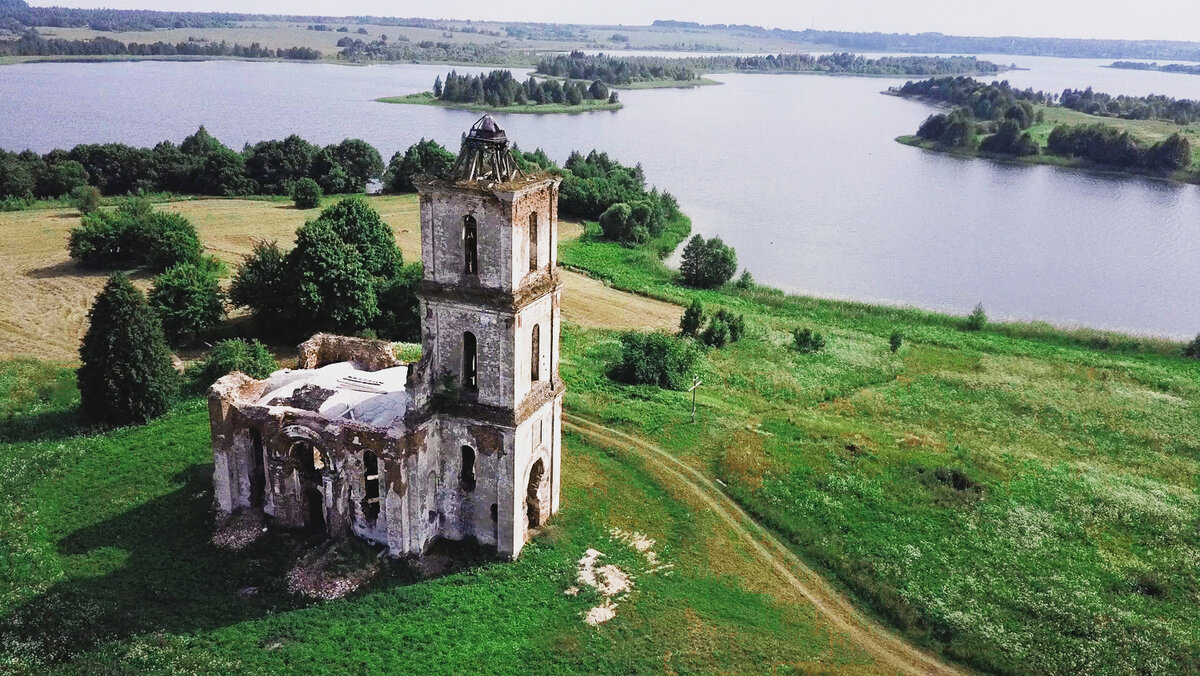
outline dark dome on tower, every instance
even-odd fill
[[[508,146],[508,140],[504,131],[490,115],[484,115],[471,128],[464,140],[459,155],[451,172],[450,179],[456,181],[470,182],[483,181],[502,183],[524,178],[524,174],[518,167]]]

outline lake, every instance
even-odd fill
[[[1038,320],[1184,338],[1200,332],[1200,189],[1152,180],[949,157],[899,145],[893,137],[914,132],[931,107],[878,93],[900,80],[802,75],[715,75],[724,85],[685,90],[621,91],[625,110],[566,116],[500,115],[509,136],[525,148],[542,147],[561,163],[572,149],[603,149],[622,162],[642,164],[650,181],[675,194],[701,234],[722,236],[758,281],[809,295],[908,305],[962,314],[981,301],[993,319]],[[229,146],[296,133],[322,145],[355,136],[375,145],[387,157],[426,136],[453,148],[478,114],[431,107],[381,104],[372,99],[427,90],[445,66],[371,66],[219,61],[195,62],[42,63],[0,67],[0,146],[9,150],[67,148],[78,143],[116,141],[148,146],[165,139],[177,142],[202,124]],[[1104,69],[1111,60],[1075,60],[1041,57],[983,56],[1031,69],[1004,74],[1014,85],[1055,91],[1088,85],[1115,94],[1162,94],[1200,99],[1200,76]]]

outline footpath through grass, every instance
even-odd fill
[[[616,332],[569,330],[562,337],[568,409],[649,438],[728,484],[730,493],[863,604],[915,640],[981,670],[1003,673],[1194,673],[1200,669],[1200,582],[1197,577],[1200,552],[1200,362],[1182,360],[1177,344],[1094,331],[1060,331],[1043,324],[993,325],[981,332],[962,331],[962,319],[921,311],[790,296],[762,287],[701,292],[681,288],[652,252],[597,241],[594,225],[588,236],[562,245],[562,263],[591,271],[616,287],[683,304],[698,297],[713,312],[721,306],[746,315],[749,336],[726,348],[709,351],[701,373],[699,424],[688,424],[691,394],[615,383],[605,373],[621,352]],[[828,347],[806,356],[792,350],[791,330],[806,326],[826,334]],[[887,342],[893,330],[905,334],[904,345],[893,355]]]
[[[75,426],[77,398],[71,370],[34,360],[0,361],[0,673],[330,673],[511,674],[812,671],[873,674],[872,664],[860,651],[818,625],[808,605],[786,596],[770,573],[748,566],[749,556],[719,522],[655,479],[633,457],[598,449],[568,434],[564,456],[563,510],[514,563],[484,561],[441,579],[420,580],[400,564],[359,594],[334,602],[310,602],[287,591],[284,577],[306,543],[297,535],[274,530],[239,553],[218,549],[212,543],[212,458],[205,401],[189,399],[168,416],[144,427],[94,433]],[[586,586],[576,597],[563,593],[577,582],[577,563],[589,547],[605,553],[600,563],[616,565],[633,577],[633,591],[617,599],[616,618],[598,627],[583,623],[583,614],[601,598]],[[658,562],[654,565],[613,528],[650,536]]]

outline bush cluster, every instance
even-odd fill
[[[809,328],[798,328],[793,331],[793,341],[795,349],[803,354],[809,354],[818,352],[825,348],[826,342],[824,335]]]
[[[1185,168],[1191,164],[1192,158],[1190,142],[1178,132],[1148,148],[1131,137],[1128,132],[1098,123],[1093,125],[1066,126],[1062,125],[1056,126],[1049,135],[1047,147],[1048,152],[1061,156],[1083,158],[1093,162],[1120,167],[1136,167],[1158,171],[1173,171]]]
[[[261,242],[242,260],[229,291],[232,303],[250,309],[255,320],[265,329],[290,338],[323,330],[355,335],[368,329],[392,340],[415,340],[420,337],[415,292],[420,276],[420,265],[404,266],[391,229],[361,197],[350,197],[324,209],[318,218],[308,222],[297,231],[294,249],[285,254],[276,243]],[[386,299],[386,306],[381,309],[380,298]]]
[[[155,211],[149,201],[141,198],[128,198],[121,202],[116,211],[94,211],[84,215],[80,225],[70,231],[68,246],[70,257],[83,266],[103,268],[147,266],[156,271],[162,271],[181,263],[199,263],[203,249],[194,226],[184,217],[176,213]]]
[[[385,192],[394,193],[416,192],[415,179],[419,176],[442,177],[449,173],[457,157],[435,141],[422,138],[419,142],[411,146],[403,152],[398,152],[391,158],[383,178],[383,188]]]
[[[304,177],[314,179],[326,194],[362,192],[369,181],[383,174],[383,162],[377,150],[361,140],[349,139],[322,148],[293,135],[283,140],[261,141],[238,152],[223,145],[202,127],[178,145],[165,141],[151,148],[137,148],[118,143],[77,145],[69,151],[54,150],[42,156],[29,151],[17,154],[0,151],[0,198],[52,198],[66,195],[82,185],[92,185],[105,195],[121,195],[143,191],[229,196],[253,194],[291,195],[295,183]]]
[[[637,243],[634,238],[643,234],[653,238],[661,234],[667,222],[679,217],[678,203],[671,194],[653,189],[647,190],[644,172],[640,166],[627,167],[612,159],[605,153],[592,151],[586,155],[573,151],[564,165],[563,178],[559,199],[560,209],[567,214],[591,220],[598,220],[611,208],[620,204],[628,206],[628,218],[622,208],[620,216],[610,216],[611,234],[605,233],[607,238],[628,243]],[[640,227],[645,229],[635,234],[635,230]]]
[[[1182,353],[1185,358],[1200,360],[1200,333],[1192,341],[1185,346]]]
[[[698,338],[705,346],[720,348],[731,342],[737,342],[744,335],[746,326],[744,315],[736,315],[723,307],[709,317],[699,300],[694,300],[685,310],[680,322],[680,335],[684,337]]]
[[[645,384],[673,390],[685,390],[690,386],[695,367],[702,357],[694,341],[681,339],[666,333],[651,333],[629,332],[621,336],[621,361],[617,366],[615,374],[619,380],[633,384]]]
[[[736,254],[733,248],[726,245],[718,236],[706,241],[701,235],[695,235],[688,242],[683,251],[680,272],[682,280],[688,286],[705,289],[717,288],[728,282],[736,272],[737,268]]]
[[[234,371],[239,371],[255,379],[265,379],[278,369],[278,364],[266,347],[260,341],[237,338],[219,341],[214,346],[206,358],[189,366],[185,374],[191,389],[198,392],[207,389],[210,385],[223,376]]]

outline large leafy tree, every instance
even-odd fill
[[[236,305],[249,308],[255,320],[261,328],[279,332],[285,332],[292,313],[290,284],[292,280],[288,272],[288,256],[275,241],[268,242],[260,240],[255,245],[251,253],[245,257],[239,267],[229,290],[230,300]]]
[[[403,193],[416,191],[415,178],[422,175],[437,177],[447,174],[453,166],[456,156],[435,141],[422,138],[419,142],[411,146],[402,153],[398,152],[391,158],[383,180],[385,192]]]
[[[320,219],[305,224],[297,232],[296,247],[289,253],[287,263],[295,307],[299,316],[304,318],[306,326],[301,328],[317,331],[323,330],[352,333],[369,326],[379,313],[376,294],[371,276],[363,262],[363,257],[355,246],[343,240],[330,222]]]
[[[142,423],[166,413],[178,390],[179,383],[159,320],[142,295],[123,273],[111,276],[89,312],[89,327],[80,349],[81,364],[76,373],[82,412],[91,420],[110,425]]]
[[[370,276],[392,277],[398,269],[402,261],[401,253],[396,244],[393,231],[363,197],[355,196],[344,199],[322,210],[318,220],[328,224],[341,240],[355,247],[360,255],[363,267]]]

